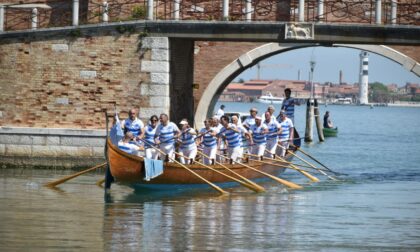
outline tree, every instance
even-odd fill
[[[389,92],[387,87],[383,84],[379,82],[372,82],[374,83],[369,83],[369,92],[371,93],[370,97],[372,98],[371,102],[386,103],[390,102],[391,98],[391,94]]]

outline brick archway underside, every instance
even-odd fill
[[[247,52],[238,57],[220,71],[218,73],[209,83],[203,93],[197,107],[194,118],[196,123],[201,126],[201,125],[205,118],[210,117],[215,104],[226,86],[238,75],[242,72],[258,63],[260,61],[274,55],[293,50],[309,47],[321,46],[317,44],[288,44],[268,43]],[[380,45],[365,45],[343,44],[334,44],[333,47],[344,47],[368,51],[385,57],[401,65],[409,71],[412,72],[418,76],[420,76],[420,64],[415,60],[389,47]]]

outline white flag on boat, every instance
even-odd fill
[[[118,145],[118,142],[124,137],[124,133],[121,126],[120,119],[119,121],[118,113],[116,113],[115,116],[115,123],[111,129],[110,132],[110,137],[111,141],[114,145]]]

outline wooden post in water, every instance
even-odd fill
[[[305,140],[305,142],[312,142],[313,140],[313,118],[314,112],[313,103],[311,99],[308,99],[307,101],[306,120]]]
[[[324,141],[323,128],[322,122],[320,116],[318,104],[317,99],[315,99],[314,102],[314,113],[316,124],[319,140],[321,142],[323,142]]]

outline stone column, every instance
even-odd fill
[[[108,22],[109,20],[109,4],[107,2],[103,2],[103,12],[102,21],[104,22]]]
[[[391,24],[396,24],[397,22],[397,0],[391,0]]]
[[[179,20],[180,16],[180,3],[179,1],[181,0],[174,0],[173,7],[174,13],[173,11],[173,16],[174,20]]]
[[[375,19],[375,23],[377,24],[381,24],[382,22],[382,1],[380,0],[376,0],[376,4]]]
[[[252,0],[245,0],[245,20],[249,22],[252,21]]]
[[[224,21],[228,21],[229,19],[229,0],[223,0],[223,13],[222,18]]]
[[[324,16],[324,0],[318,0],[318,22],[321,22],[319,23],[323,22],[325,17]]]
[[[304,14],[304,7],[305,1],[303,0],[299,0],[298,13],[298,20],[299,22],[303,22],[305,21]]]
[[[150,81],[147,83],[141,83],[140,96],[143,96],[149,100],[149,106],[140,108],[140,118],[146,121],[153,115],[159,116],[159,114],[164,113],[169,114],[170,110],[170,103],[169,70],[170,72],[169,63],[169,42],[167,37],[144,37],[142,43],[142,50],[151,50],[151,56],[150,60],[143,60],[141,63],[141,71],[150,75]]]
[[[72,20],[72,25],[74,26],[78,26],[79,22],[79,0],[73,0],[73,11],[72,15],[73,19]]]
[[[38,12],[37,8],[33,8],[32,10],[31,17],[31,29],[37,29],[38,23]]]
[[[154,1],[152,0],[147,0],[147,20],[152,20],[154,19],[153,14]]]
[[[4,31],[4,9],[5,11],[4,7],[5,6],[0,6],[0,32]]]

